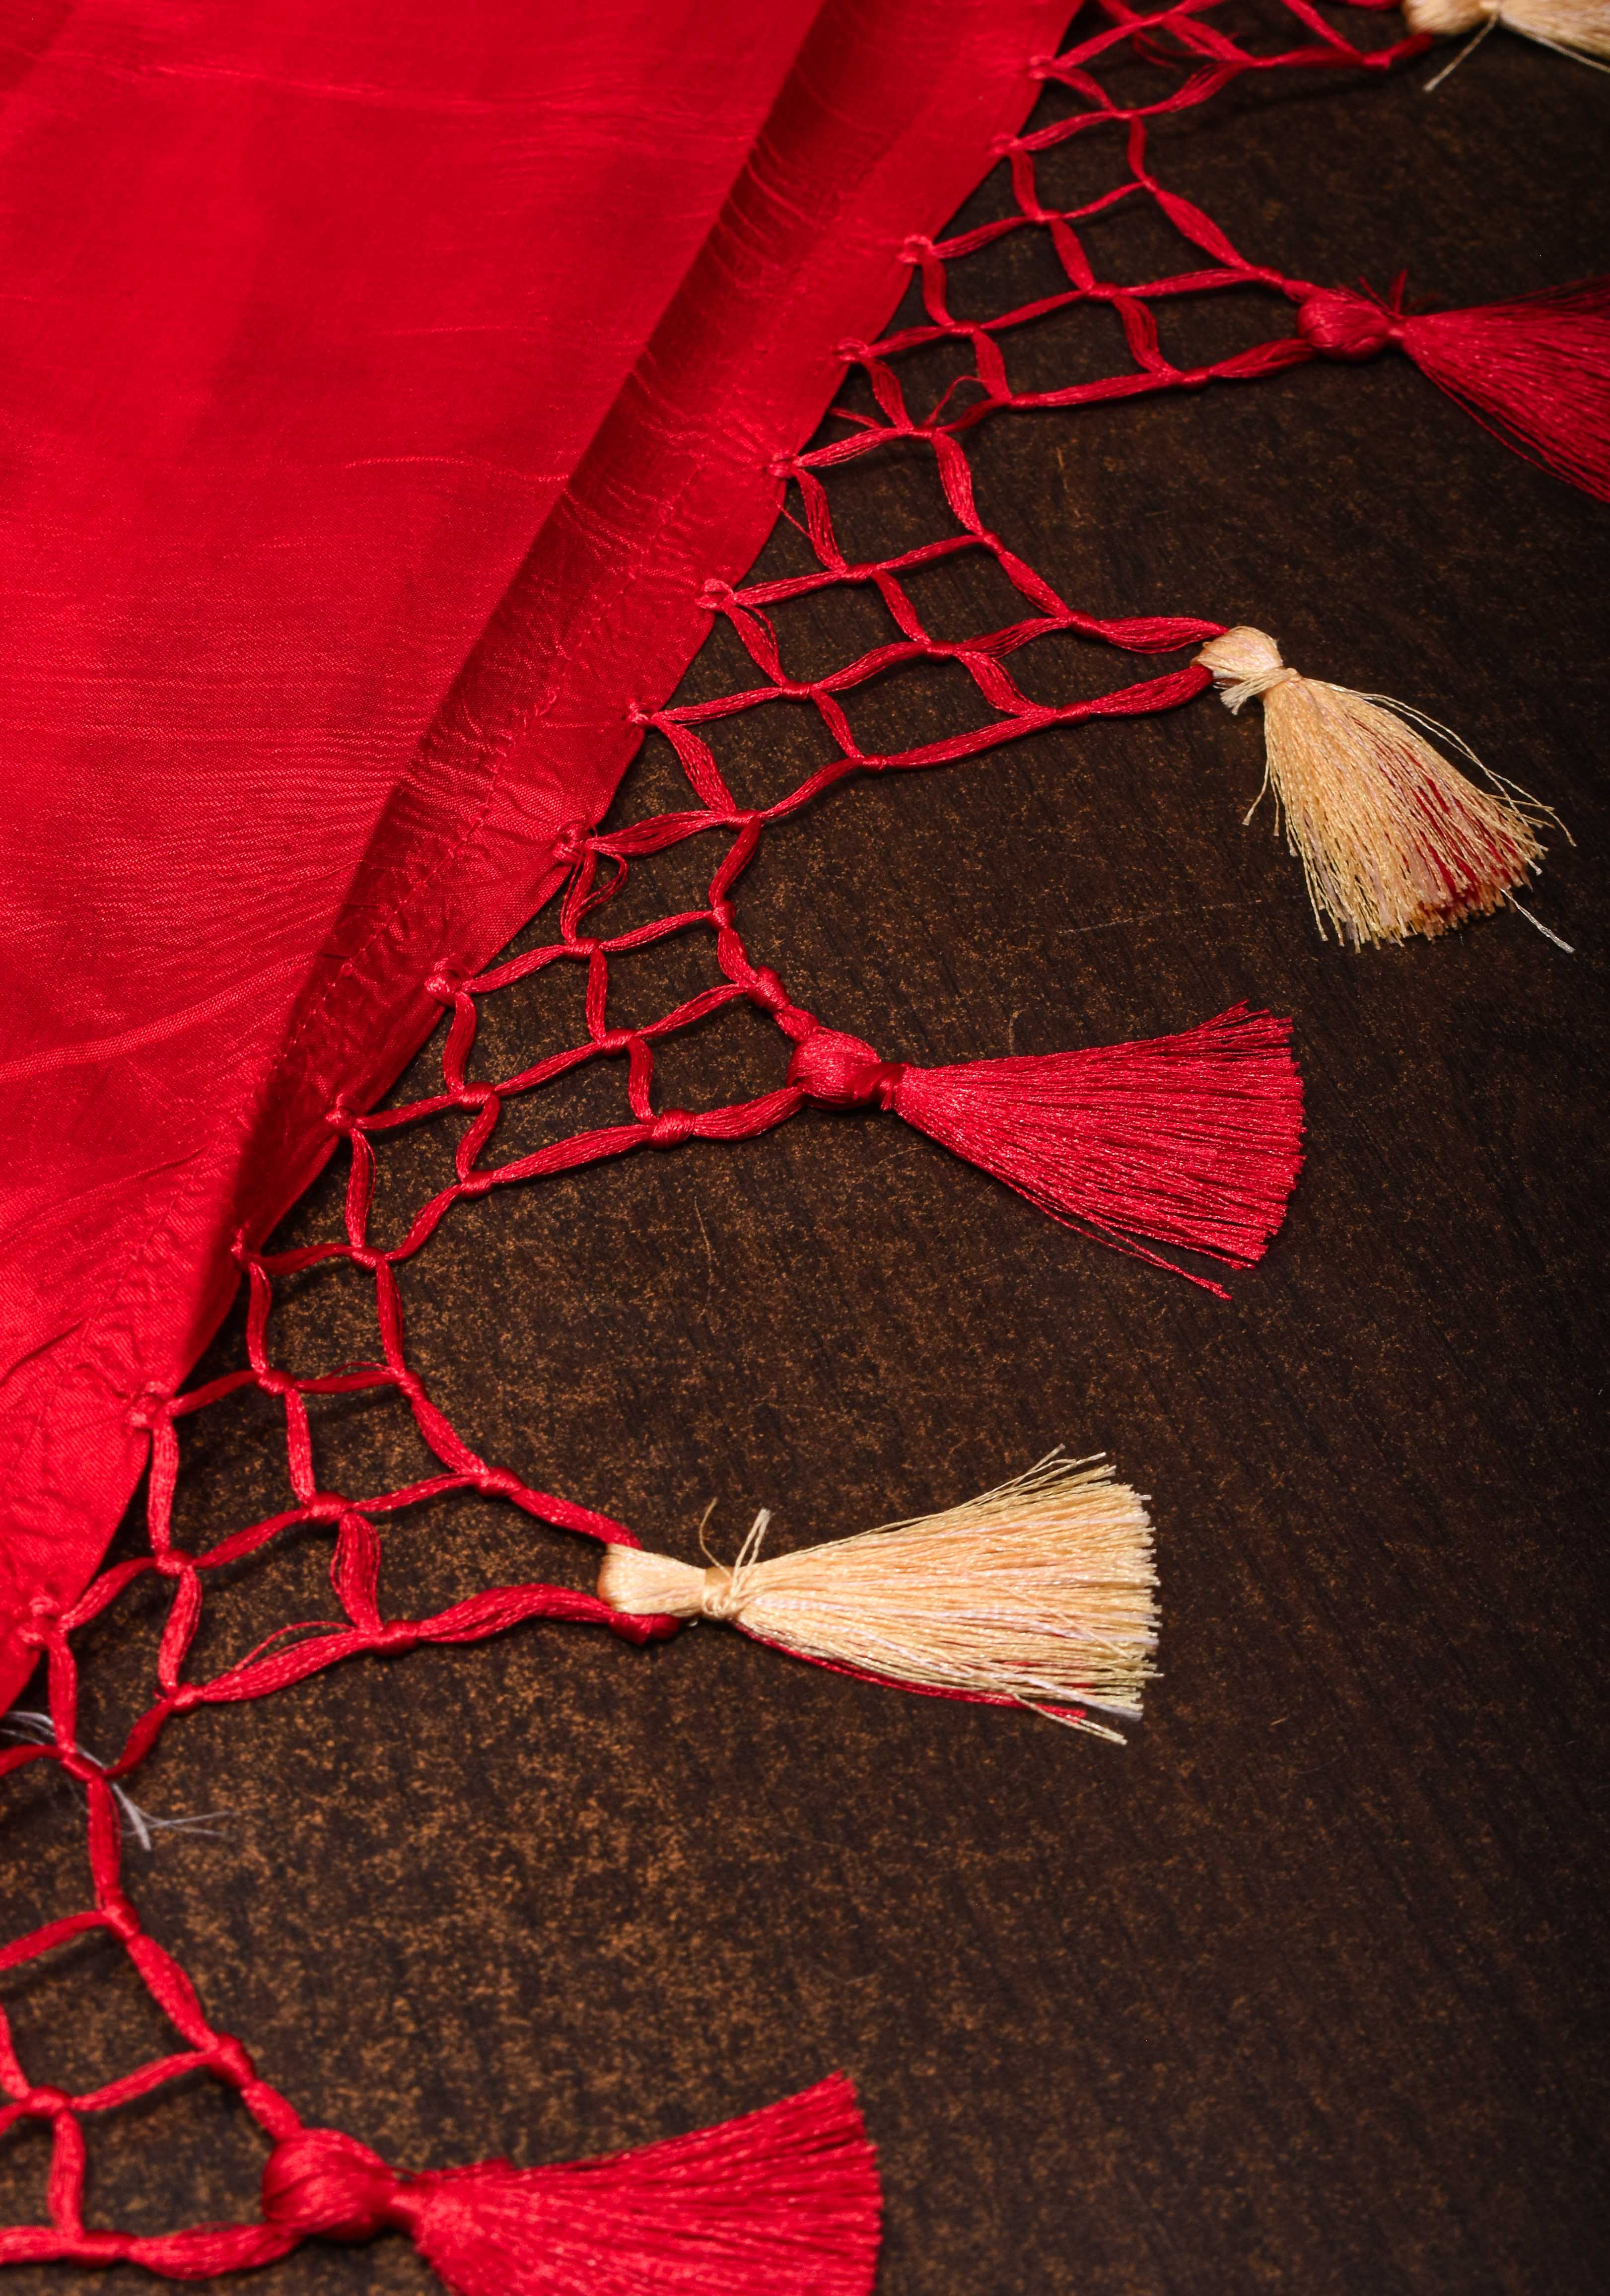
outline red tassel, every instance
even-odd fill
[[[1610,277],[1474,308],[1407,316],[1401,309],[1401,280],[1390,304],[1343,290],[1312,291],[1299,306],[1296,323],[1302,336],[1321,356],[1350,361],[1365,359],[1396,343],[1431,380],[1514,451],[1601,500],[1610,501]]]
[[[365,2241],[389,2226],[405,2229],[454,2296],[870,2296],[877,2258],[881,2196],[875,2160],[849,2079],[837,2074],[799,2095],[720,2127],[584,2163],[517,2170],[500,2161],[456,2171],[398,2174],[357,2141],[328,2129],[306,2129],[277,2145],[264,2171],[264,2215],[270,2226],[295,2235]]]
[[[817,1027],[797,1044],[789,1079],[812,1100],[840,1107],[877,1101],[950,1150],[1004,1181],[1059,1221],[1158,1265],[1173,1266],[1141,1241],[1171,1244],[1242,1267],[1258,1260],[1280,1222],[1301,1166],[1302,1080],[1289,1049],[1290,1022],[1240,1005],[1195,1029],[1173,1037],[1051,1055],[1013,1057],[935,1069],[884,1063],[863,1040]]]

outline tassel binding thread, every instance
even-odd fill
[[[1491,789],[1478,789],[1425,738],[1418,727],[1435,732],[1485,773],[1459,737],[1401,704],[1303,676],[1285,666],[1273,639],[1244,625],[1211,642],[1195,658],[1212,673],[1226,707],[1236,713],[1255,696],[1263,702],[1267,754],[1265,788],[1272,793],[1289,849],[1302,862],[1317,922],[1353,945],[1400,942],[1412,934],[1434,936],[1502,905],[1539,865],[1543,855],[1536,827],[1550,816],[1525,795],[1488,773]]]
[[[894,1523],[842,1540],[762,1559],[758,1552],[770,1517],[760,1514],[735,1565],[701,1568],[640,1550],[610,1546],[598,1582],[599,1597],[621,1611],[719,1620],[790,1653],[869,1679],[950,1696],[1029,1707],[1118,1743],[1122,1734],[1083,1710],[1138,1719],[1145,1685],[1154,1672],[1157,1620],[1151,1525],[1143,1499],[1100,1457],[1072,1461],[1058,1450],[995,1489],[936,1515]]]

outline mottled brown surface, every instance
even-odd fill
[[[1263,622],[1302,668],[1403,695],[1446,719],[1567,818],[1535,905],[1574,957],[1507,915],[1442,944],[1357,957],[1320,944],[1269,821],[1237,825],[1259,777],[1259,734],[1215,708],[1041,738],[965,768],[850,789],[773,838],[744,894],[744,922],[801,999],[894,1054],[967,1055],[1169,1030],[1246,995],[1294,1013],[1310,1100],[1310,1163],[1282,1237],[1228,1306],[1066,1234],[891,1121],[809,1118],[760,1144],[642,1159],[461,1209],[404,1280],[417,1360],[481,1450],[687,1551],[707,1498],[727,1545],[764,1503],[784,1540],[817,1538],[963,1496],[1056,1442],[1108,1450],[1156,1503],[1167,1671],[1127,1751],[989,1711],[881,1693],[704,1629],[649,1653],[564,1628],[340,1669],[283,1698],[177,1726],[139,1786],[159,1811],[231,1810],[216,1839],[169,1838],[128,1874],[142,1912],[299,2107],[413,2163],[575,2156],[735,2114],[842,2063],[858,2080],[888,2182],[883,2296],[1155,2296],[1246,2289],[1567,2296],[1605,2284],[1605,1915],[1594,1866],[1604,1785],[1598,1211],[1606,907],[1606,512],[1507,455],[1399,361],[1125,408],[1001,422],[974,443],[985,514],[1080,603]],[[1425,301],[1467,302],[1606,267],[1610,81],[1499,35],[1432,101],[1417,86],[1258,91],[1168,138],[1174,175],[1253,252],[1320,280],[1413,266]],[[94,2213],[141,2229],[249,2210],[261,2146],[218,2091],[190,2087],[95,2129]],[[35,2076],[85,2084],[161,2045],[115,1953],[92,1944],[5,1988]],[[585,1556],[489,1505],[457,1505],[394,1534],[389,1600],[415,1612],[497,1577],[585,1572]],[[250,1404],[197,1430],[185,1520],[219,1529],[280,1500],[268,1414]],[[5,1894],[26,1920],[82,1900],[78,1810],[36,1771],[5,1840]],[[213,1595],[199,1665],[329,1603],[314,1538]],[[397,2239],[359,2251],[315,2245],[259,2278],[262,2296],[426,2289],[427,2271]],[[415,1447],[395,1406],[350,1400],[320,1422],[327,1484],[401,1480]],[[745,1013],[666,1057],[668,1098],[776,1076],[776,1038]],[[148,1667],[155,1613],[131,1607],[95,1650],[85,1736],[111,1742]],[[370,1346],[359,1290],[310,1286],[287,1317],[286,1360],[311,1364]],[[721,751],[747,787],[817,754],[806,712],[740,721]],[[841,496],[856,533],[898,537],[920,516],[914,465]],[[901,680],[858,704],[861,726],[954,724],[951,695]],[[794,612],[795,660],[840,659],[862,639],[855,601]],[[40,2211],[44,2145],[31,2134],[0,2150],[5,2216]],[[148,2288],[144,2276],[27,2269],[9,2296]],[[486,1019],[502,1050],[533,1039],[537,999]],[[429,1183],[424,1142],[397,1152],[398,1204]],[[689,689],[730,683],[731,655],[712,649]],[[328,1181],[291,1226],[324,1232]]]

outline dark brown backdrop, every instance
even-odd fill
[[[1001,421],[974,440],[985,515],[1080,603],[1259,621],[1302,668],[1403,696],[1446,719],[1567,819],[1535,904],[1573,956],[1507,914],[1442,944],[1357,956],[1321,945],[1266,815],[1243,832],[1261,737],[1216,708],[1043,737],[968,767],[850,789],[775,836],[744,893],[744,923],[801,999],[894,1054],[961,1056],[1170,1030],[1245,995],[1294,1013],[1310,1100],[1310,1165],[1281,1238],[1228,1306],[1072,1237],[893,1123],[811,1118],[753,1147],[642,1159],[461,1209],[404,1279],[417,1361],[481,1448],[687,1553],[707,1498],[729,1546],[760,1503],[799,1541],[954,1501],[1054,1444],[1106,1449],[1156,1504],[1167,1672],[1126,1751],[998,1714],[860,1687],[707,1629],[647,1654],[566,1629],[339,1670],[290,1695],[177,1726],[138,1786],[153,1808],[233,1815],[129,1862],[136,1902],[298,2107],[412,2163],[573,2157],[736,2114],[843,2063],[859,2082],[888,2183],[883,2296],[1145,2296],[1256,2288],[1568,2296],[1605,2284],[1605,1911],[1594,1869],[1603,1792],[1598,1050],[1606,924],[1603,640],[1610,514],[1508,455],[1399,361],[1124,408]],[[1610,80],[1499,35],[1433,99],[1417,82],[1244,91],[1162,138],[1171,172],[1253,253],[1320,280],[1412,272],[1424,301],[1470,302],[1606,267]],[[142,2229],[248,2210],[261,2149],[219,2094],[197,2086],[96,2128],[95,2213]],[[35,2075],[86,2085],[160,2043],[114,1954],[91,1943],[6,1989]],[[393,1535],[392,1599],[417,1611],[499,1576],[584,1572],[587,1557],[486,1505],[460,1505]],[[280,1502],[278,1439],[263,1409],[197,1423],[185,1520],[217,1530]],[[80,1816],[66,1786],[31,1773],[4,1856],[22,1920],[82,1900]],[[204,1658],[329,1604],[314,1539],[212,1597]],[[427,2270],[395,2239],[354,2252],[316,2244],[261,2278],[263,2296],[427,2289]],[[396,1407],[349,1400],[321,1423],[330,1482],[397,1482],[414,1453]],[[744,1014],[666,1056],[670,1097],[774,1074],[776,1040]],[[149,1666],[154,1614],[124,1611],[94,1657],[85,1735],[112,1742]],[[292,1363],[370,1347],[360,1290],[325,1282],[296,1300],[283,1344]],[[774,709],[735,724],[722,754],[752,787],[816,754],[806,714]],[[846,525],[869,538],[933,530],[914,464],[841,494]],[[795,660],[840,660],[861,640],[856,602],[831,598],[786,626]],[[910,740],[954,718],[952,691],[902,680],[859,706]],[[39,2213],[45,2147],[33,2133],[0,2150],[6,2217]],[[141,2274],[14,2273],[9,2296],[149,2287]],[[535,1039],[537,1001],[485,1014],[501,1046]],[[443,1149],[423,1140],[394,1155],[399,1203]],[[688,690],[720,691],[733,658],[712,645]],[[290,1223],[324,1232],[333,1179]],[[1027,245],[990,257],[994,303]]]

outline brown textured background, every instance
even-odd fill
[[[968,1056],[1171,1030],[1245,995],[1294,1014],[1310,1103],[1310,1165],[1281,1238],[1228,1306],[1069,1235],[894,1123],[812,1117],[756,1145],[642,1159],[461,1208],[404,1279],[416,1361],[480,1448],[686,1553],[707,1499],[729,1546],[761,1503],[789,1543],[952,1502],[1056,1443],[1107,1450],[1156,1504],[1167,1670],[1125,1751],[986,1710],[901,1697],[798,1666],[711,1629],[647,1653],[558,1628],[338,1670],[291,1694],[176,1726],[137,1786],[158,1811],[229,1810],[216,1839],[170,1837],[127,1867],[142,1912],[297,2106],[412,2164],[572,2157],[719,2120],[845,2065],[859,2083],[888,2185],[883,2296],[1148,2296],[1222,2289],[1572,2296],[1606,2284],[1603,1523],[1602,1025],[1606,925],[1604,644],[1610,514],[1509,456],[1398,360],[1127,407],[997,422],[972,445],[986,518],[1081,604],[1260,621],[1302,669],[1401,695],[1445,719],[1568,820],[1534,904],[1574,956],[1506,915],[1443,943],[1355,957],[1319,943],[1269,820],[1237,825],[1260,775],[1261,735],[1215,708],[1044,736],[968,767],[848,789],[772,838],[743,896],[745,930],[801,999],[893,1054]],[[1411,293],[1452,306],[1607,267],[1610,80],[1499,35],[1432,100],[1417,83],[1244,89],[1158,139],[1170,174],[1255,255],[1323,281],[1413,267]],[[195,2084],[94,2128],[94,2215],[141,2229],[249,2210],[261,2148],[226,2097]],[[94,1942],[5,1987],[35,2077],[86,2086],[163,2044],[117,1953]],[[458,1504],[390,1534],[390,1605],[417,1612],[500,1576],[586,1575],[587,1555],[489,1505]],[[267,1411],[251,1402],[193,1423],[183,1521],[214,1532],[281,1502],[281,1453]],[[0,1858],[17,1922],[82,1901],[81,1818],[67,1786],[29,1773]],[[310,1538],[212,1595],[198,1667],[327,1604],[324,1541]],[[259,2278],[262,2296],[428,2289],[427,2269],[395,2238],[357,2251],[316,2244]],[[401,1480],[415,1444],[395,1405],[349,1398],[318,1423],[326,1485]],[[668,1099],[772,1078],[776,1040],[745,1013],[666,1054]],[[94,1647],[84,1734],[111,1743],[147,1676],[157,1614],[130,1604]],[[846,531],[888,546],[936,529],[922,466],[891,463],[838,492]],[[308,1285],[284,1317],[283,1360],[310,1367],[370,1345],[362,1292],[343,1277]],[[817,754],[807,712],[774,709],[728,726],[720,750],[744,788],[781,786]],[[957,723],[952,681],[899,678],[853,705],[863,734]],[[826,664],[864,644],[865,601],[829,597],[784,621],[789,660]],[[41,2214],[45,2144],[30,2131],[0,2149],[4,2218]],[[144,2275],[27,2269],[10,2296],[148,2288]],[[423,1194],[446,1147],[426,1136],[388,1153],[397,1207]],[[985,611],[955,568],[917,584],[941,632]],[[482,1007],[497,1054],[537,1040],[538,997]],[[1177,315],[1176,350],[1262,329],[1228,308]],[[980,259],[990,308],[1042,259],[1025,241]],[[715,642],[686,690],[730,685],[735,657]],[[328,1177],[289,1228],[325,1233],[336,1198]],[[1034,691],[1078,675],[1074,649],[1025,669]],[[1072,348],[1050,332],[1021,356],[1065,375]]]

